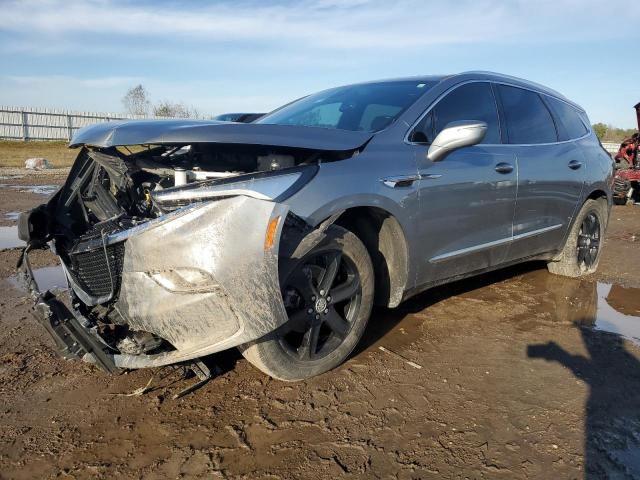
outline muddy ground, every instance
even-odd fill
[[[376,309],[361,347],[341,368],[308,381],[291,384],[272,380],[250,366],[235,350],[207,358],[208,365],[218,365],[222,373],[202,389],[177,401],[170,396],[189,384],[178,370],[158,369],[108,376],[91,365],[63,360],[54,353],[51,340],[30,314],[30,303],[12,282],[0,280],[0,478],[473,478],[640,478],[640,349],[634,341],[640,341],[640,206],[614,207],[600,271],[593,277],[579,281],[550,276],[542,264],[529,264],[428,291],[394,310]],[[46,196],[24,186],[61,183],[62,176],[47,175],[0,179],[0,226],[16,225],[11,213],[36,205]],[[0,279],[12,276],[18,250],[0,251]],[[55,265],[52,254],[42,253],[33,258],[36,267]],[[151,377],[154,390],[142,396],[122,396],[146,385]]]

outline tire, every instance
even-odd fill
[[[371,260],[365,247],[355,234],[341,227],[332,225],[327,230],[325,239],[302,258],[292,260],[295,264],[287,278],[281,280],[282,294],[290,320],[277,330],[259,340],[239,347],[243,356],[258,369],[275,378],[286,381],[299,381],[327,372],[344,362],[356,346],[364,331],[371,312],[374,290],[374,274]],[[323,289],[329,281],[329,288]]]
[[[570,277],[578,277],[591,274],[596,271],[601,255],[608,218],[607,200],[601,199],[595,200],[589,199],[584,204],[579,212],[568,236],[565,245],[559,255],[547,264],[550,273]]]

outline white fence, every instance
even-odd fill
[[[107,113],[83,112],[73,112],[64,110],[46,109],[34,109],[15,107],[0,107],[0,139],[19,140],[58,140],[69,141],[77,129],[85,126],[112,120],[118,120],[128,118],[141,118],[132,116]]]
[[[619,143],[602,142],[602,146],[603,146],[605,150],[611,154],[615,154],[619,151],[620,143]]]

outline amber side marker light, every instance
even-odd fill
[[[280,216],[277,216],[270,221],[267,228],[265,237],[264,250],[267,251],[272,248],[274,243],[278,225],[280,220]]]

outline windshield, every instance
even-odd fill
[[[295,101],[259,119],[255,123],[308,126],[358,131],[375,132],[385,128],[399,117],[404,111],[437,82],[413,80],[411,81],[395,81],[354,85],[335,88],[314,94]]]

